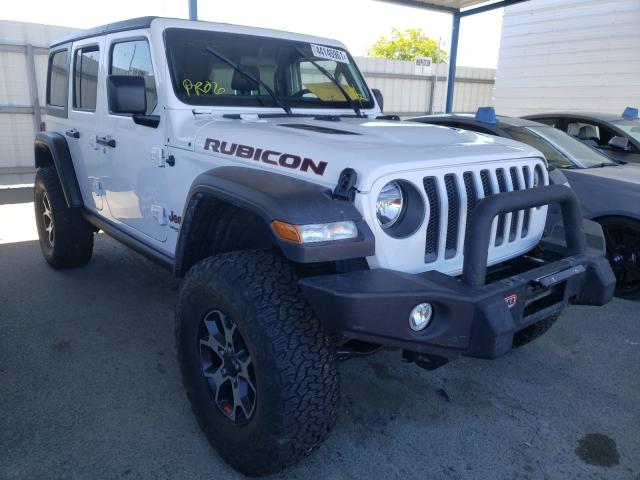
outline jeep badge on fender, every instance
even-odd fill
[[[602,229],[582,218],[574,195],[568,187],[550,184],[543,154],[529,146],[467,131],[410,123],[382,114],[379,103],[344,44],[334,40],[257,28],[145,16],[76,33],[50,45],[46,128],[35,137],[35,211],[40,244],[45,260],[56,269],[79,267],[91,261],[95,233],[101,231],[171,270],[182,281],[175,310],[178,359],[186,394],[207,438],[229,464],[246,475],[268,475],[301,461],[324,442],[336,420],[339,395],[339,358],[374,354],[383,347],[400,350],[404,359],[432,370],[459,356],[493,359],[542,335],[569,304],[603,305],[611,299],[615,281],[603,250]],[[564,225],[543,238],[549,203],[562,204]]]

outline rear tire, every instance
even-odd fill
[[[54,268],[58,269],[71,268],[83,266],[90,261],[93,249],[93,229],[82,217],[80,209],[68,207],[56,170],[52,167],[44,167],[37,170],[34,189],[34,205],[36,222],[41,250],[47,262]]]
[[[301,460],[324,441],[334,424],[339,393],[339,381],[335,355],[328,336],[302,296],[293,267],[283,258],[273,251],[246,251],[222,254],[202,260],[187,273],[180,291],[176,315],[176,332],[178,355],[184,385],[192,407],[211,444],[229,464],[242,473],[254,476],[275,473]]]
[[[615,295],[621,298],[632,299],[640,299],[640,222],[622,217],[611,217],[599,220],[604,232],[608,259],[616,278],[616,286]]]

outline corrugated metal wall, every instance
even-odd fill
[[[505,9],[495,93],[495,104],[499,114],[516,115],[557,110],[576,110],[621,113],[626,105],[640,105],[640,0],[533,0]]]
[[[0,21],[0,184],[13,184],[30,182],[33,177],[33,141],[36,129],[34,118],[34,98],[38,99],[42,114],[45,98],[46,71],[47,65],[47,45],[53,41],[74,31],[70,28],[11,21]],[[37,86],[32,92],[29,71],[32,60]],[[27,45],[31,45],[32,56],[28,54]]]
[[[416,75],[413,62],[391,60],[363,57],[356,57],[356,62],[367,79],[370,86],[381,90],[385,99],[385,113],[390,113],[406,116],[418,115],[428,113],[439,113],[444,111],[446,96],[446,82],[448,70],[448,64],[432,64],[432,75],[428,76]],[[461,112],[471,112],[476,110],[478,106],[484,106],[493,105],[493,92],[496,69],[491,69],[464,67],[458,67],[454,101],[454,111]],[[437,77],[437,83],[433,85]]]
[[[74,29],[45,25],[0,20],[0,184],[28,183],[33,179],[33,140],[36,129],[33,112],[36,92],[42,114],[45,100],[45,90],[47,59],[47,45],[57,38],[71,33]],[[416,76],[413,62],[357,57],[356,60],[372,88],[379,88],[385,96],[385,113],[406,116],[443,112],[445,102],[447,65],[432,65],[432,76]],[[478,68],[458,67],[454,107],[456,111],[474,111],[479,106],[492,104],[495,70]],[[30,90],[29,71],[32,59],[38,90]],[[32,55],[28,54],[27,45],[31,45]]]

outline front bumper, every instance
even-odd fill
[[[559,314],[568,304],[603,305],[613,297],[615,278],[605,257],[603,234],[598,224],[581,220],[575,197],[568,188],[560,186],[539,188],[548,191],[535,201],[532,196],[504,194],[482,200],[492,204],[482,210],[478,204],[465,245],[465,271],[460,279],[434,271],[416,274],[380,269],[304,278],[300,283],[309,302],[327,330],[345,337],[398,348],[422,354],[446,357],[469,356],[483,358],[496,358],[508,352],[512,347],[515,333],[548,317]],[[537,205],[546,199],[545,204],[556,200],[562,207],[565,227],[557,227],[533,252],[486,271],[486,256],[491,223],[496,214]],[[430,302],[434,310],[433,319],[428,327],[418,333],[410,329],[408,319],[412,309],[421,302]],[[565,237],[567,246],[562,245],[561,236]],[[474,244],[468,244],[469,238],[474,238]],[[508,198],[495,200],[503,195]]]

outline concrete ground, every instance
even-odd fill
[[[29,192],[0,192],[0,479],[216,479],[241,478],[212,451],[193,418],[181,385],[173,339],[173,312],[179,283],[171,275],[103,235],[98,235],[93,261],[84,269],[56,272],[45,265],[35,238]],[[397,351],[343,363],[340,416],[332,436],[310,459],[273,478],[292,479],[596,479],[640,479],[640,304],[618,300],[603,308],[572,307],[541,340],[494,361],[459,360],[431,373],[401,362]]]

